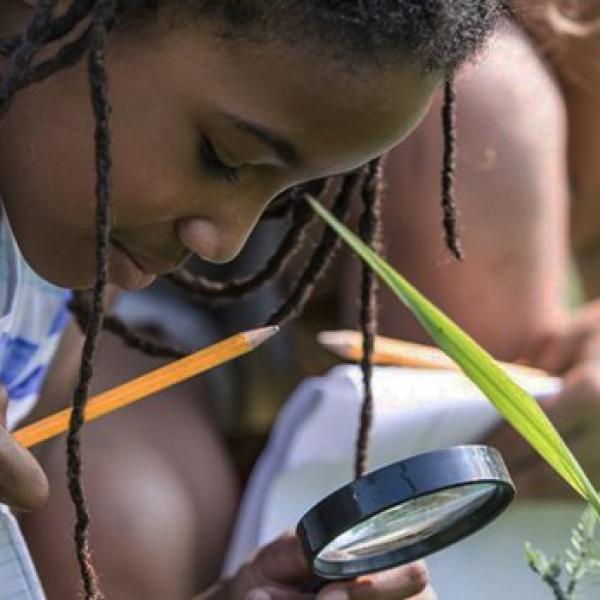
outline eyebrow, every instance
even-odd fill
[[[278,133],[263,125],[226,113],[224,116],[233,123],[236,128],[250,134],[274,150],[276,154],[282,161],[291,165],[297,165],[300,161],[298,151],[294,144]]]

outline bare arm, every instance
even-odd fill
[[[574,253],[587,294],[591,298],[600,297],[600,49],[600,2],[582,2],[571,4],[571,15],[562,14],[556,7],[558,3],[548,0],[519,0],[515,5],[515,13],[535,41],[540,52],[554,69],[564,94],[569,131],[568,156],[573,199],[571,227]]]

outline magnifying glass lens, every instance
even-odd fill
[[[437,492],[407,501],[377,514],[350,529],[325,546],[318,556],[317,561],[325,563],[345,563],[349,561],[368,559],[416,544],[438,533],[476,511],[488,501],[496,492],[496,485],[489,483],[476,483]]]

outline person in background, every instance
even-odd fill
[[[464,69],[457,83],[458,137],[457,201],[465,261],[449,260],[439,228],[438,192],[439,172],[437,161],[442,151],[439,97],[427,117],[408,140],[389,154],[386,165],[387,201],[384,205],[384,237],[388,258],[412,282],[498,359],[525,362],[563,378],[564,390],[547,404],[548,413],[596,484],[600,485],[600,110],[600,1],[529,0],[513,4],[513,19],[495,37],[483,60]],[[543,499],[571,497],[572,492],[511,428],[503,424],[483,441],[501,448],[509,466],[520,465],[515,477],[520,498]],[[422,342],[429,341],[414,319],[385,290],[381,292],[381,333]],[[350,325],[354,307],[341,292],[346,325]],[[418,198],[419,210],[405,211]],[[571,299],[582,297],[575,305]]]

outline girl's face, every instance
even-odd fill
[[[424,114],[438,80],[409,63],[383,67],[349,67],[326,57],[322,48],[223,39],[203,24],[168,30],[151,25],[135,32],[125,29],[112,35],[108,46],[109,92],[112,104],[113,201],[110,264],[110,280],[127,290],[146,286],[155,275],[171,271],[193,252],[210,262],[228,261],[238,253],[268,203],[286,188],[305,181],[347,171],[383,153],[407,135]],[[0,128],[0,193],[19,244],[28,262],[43,277],[64,287],[88,288],[94,280],[94,211],[93,122],[84,62],[20,93]]]

